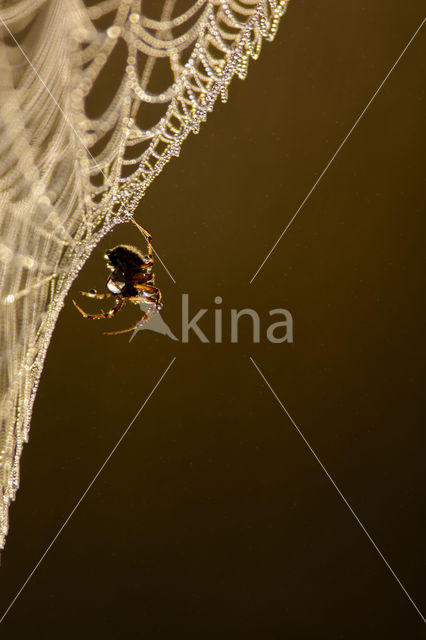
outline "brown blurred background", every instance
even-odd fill
[[[201,344],[194,335],[186,345],[152,332],[140,332],[129,345],[129,336],[106,337],[102,331],[130,326],[140,310],[129,307],[112,321],[85,323],[70,303],[81,289],[102,288],[106,277],[103,252],[121,242],[143,245],[133,225],[119,226],[95,251],[73,287],[54,334],[35,407],[30,440],[22,456],[20,490],[11,511],[11,525],[0,573],[1,609],[5,610],[174,356],[176,361],[8,614],[0,630],[5,638],[168,638],[415,639],[425,637],[424,623],[249,360],[252,356],[410,594],[425,616],[424,402],[425,366],[424,308],[425,28],[421,31],[254,282],[248,282],[424,17],[424,2],[403,3],[380,0],[353,2],[292,0],[274,44],[265,43],[260,60],[250,65],[247,81],[232,83],[229,104],[218,106],[198,135],[188,139],[178,160],[171,163],[149,189],[136,217],[153,235],[155,246],[176,280],[176,286],[157,262],[156,275],[165,299],[163,318],[179,335],[182,293],[189,293],[191,311],[209,307],[210,315],[199,324],[211,337],[214,296],[221,295],[224,318],[232,308],[254,307],[267,327],[269,308],[286,307],[294,317],[294,344],[269,344],[262,333],[261,344],[252,344],[248,321],[237,345],[229,343],[229,319],[222,344]],[[87,299],[84,308],[98,308]]]

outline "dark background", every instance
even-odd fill
[[[30,440],[22,456],[20,490],[11,510],[10,531],[2,558],[0,604],[5,610],[174,356],[176,361],[8,614],[0,630],[5,638],[168,638],[415,639],[425,637],[424,623],[249,360],[253,357],[419,608],[425,613],[424,406],[425,343],[424,330],[424,258],[425,26],[422,30],[254,282],[248,282],[424,17],[423,1],[404,3],[381,0],[357,2],[292,0],[274,44],[265,43],[260,60],[251,64],[246,82],[233,81],[228,105],[218,105],[198,136],[188,138],[178,161],[173,161],[150,187],[135,217],[153,234],[155,246],[177,281],[175,286],[157,262],[156,275],[165,299],[164,318],[177,335],[180,331],[181,293],[189,293],[191,311],[209,307],[210,315],[199,324],[211,337],[214,297],[223,296],[224,344],[201,344],[194,335],[186,345],[152,332],[107,338],[101,331],[130,326],[140,310],[129,307],[113,321],[85,323],[70,303],[82,288],[102,288],[106,275],[103,252],[121,241],[143,245],[133,225],[118,226],[94,252],[74,286],[59,319],[47,359],[34,412]],[[237,345],[229,342],[229,309],[256,308],[263,319],[261,344],[252,344],[248,321]],[[294,317],[294,343],[275,345],[265,339],[268,309],[287,307]],[[89,299],[83,307],[98,308]]]

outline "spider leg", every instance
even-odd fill
[[[131,221],[142,233],[145,237],[148,245],[148,255],[153,264],[152,238],[151,235],[144,229],[132,218]]]
[[[108,298],[113,296],[113,294],[109,292],[107,293],[99,294],[92,290],[87,292],[85,291],[80,291],[80,294],[91,298],[97,299],[101,299]]]
[[[123,298],[117,298],[117,301],[115,307],[109,311],[99,314],[91,315],[87,314],[84,310],[80,308],[78,304],[73,299],[73,303],[77,309],[85,319],[102,319],[111,318],[116,315],[121,308],[124,302]]]
[[[133,331],[139,327],[143,324],[157,311],[157,307],[154,309],[150,309],[143,313],[142,319],[133,326],[129,328],[112,332],[104,332],[104,335],[116,335],[125,333]],[[132,302],[146,302],[148,301],[146,297],[138,296],[126,298],[126,299]]]
[[[156,307],[161,309],[162,307],[161,303],[162,297],[161,291],[157,288],[151,285],[145,284],[134,284],[135,288],[142,291],[145,291],[151,295],[147,296],[144,296],[144,299],[147,300],[152,296],[153,300],[155,303]]]

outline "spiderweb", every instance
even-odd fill
[[[150,183],[173,156],[178,156],[182,143],[191,131],[196,134],[219,95],[226,102],[228,86],[234,75],[244,79],[250,58],[258,58],[263,38],[272,41],[289,0],[87,0],[66,0],[0,0],[0,325],[1,357],[0,364],[0,545],[2,549],[8,529],[8,509],[19,485],[19,463],[23,445],[28,440],[31,412],[46,352],[57,318],[71,284],[96,244],[115,224],[129,220]],[[102,105],[96,98],[102,92]]]

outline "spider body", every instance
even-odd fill
[[[126,298],[138,296],[139,291],[134,284],[141,284],[154,285],[154,277],[152,274],[151,264],[149,256],[145,256],[135,247],[124,245],[118,245],[118,246],[106,252],[105,257],[107,261],[107,266],[112,272],[106,283],[107,288],[114,296],[121,295]]]
[[[114,317],[126,301],[136,303],[145,302],[151,305],[150,309],[146,312],[138,323],[128,329],[112,332],[105,332],[108,336],[132,331],[148,319],[154,312],[159,311],[162,307],[160,290],[154,286],[154,275],[151,270],[154,262],[151,236],[133,220],[132,221],[146,237],[149,252],[146,256],[136,247],[125,245],[119,245],[105,253],[105,258],[107,262],[107,267],[111,272],[106,283],[107,293],[99,294],[94,289],[87,292],[82,291],[81,294],[92,298],[101,299],[112,297],[116,299],[116,306],[108,312],[94,315],[88,314],[73,300],[74,305],[85,319],[104,319]]]

